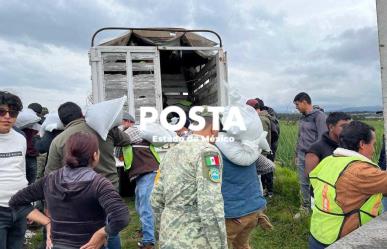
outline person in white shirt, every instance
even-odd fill
[[[19,97],[8,92],[0,91],[0,249],[21,249],[23,245],[26,228],[26,215],[28,214],[27,218],[33,218],[37,211],[31,206],[14,210],[8,206],[8,202],[15,193],[27,186],[25,162],[26,150],[26,140],[24,136],[17,132],[12,128],[19,113],[23,108],[22,103]],[[46,220],[41,223],[45,224],[50,222],[47,217],[42,217]]]

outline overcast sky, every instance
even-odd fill
[[[273,1],[261,0],[240,1],[230,0],[215,0],[207,1],[185,0],[166,1],[82,0],[40,0],[32,1],[0,0],[0,89],[13,92],[21,96],[25,105],[36,101],[52,110],[65,101],[74,101],[84,106],[86,98],[91,92],[90,69],[88,61],[88,51],[92,34],[99,28],[109,26],[146,27],[177,27],[215,30],[222,36],[228,54],[229,72],[229,83],[233,86],[237,86],[246,97],[262,97],[266,104],[282,110],[294,111],[292,102],[294,95],[301,91],[309,92],[314,103],[330,109],[343,107],[381,105],[381,92],[375,0],[277,0]]]

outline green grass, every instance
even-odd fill
[[[299,205],[299,190],[297,174],[291,169],[280,166],[276,168],[274,186],[274,197],[268,201],[267,212],[266,212],[275,228],[271,231],[265,231],[260,228],[255,229],[253,233],[250,241],[252,248],[257,249],[286,248],[293,249],[298,249],[307,248],[307,243],[309,223],[309,218],[305,217],[298,220],[294,220],[293,217],[298,211]]]
[[[298,178],[294,168],[294,158],[295,146],[297,138],[297,123],[293,121],[285,121],[281,123],[281,135],[277,155],[277,168],[275,173],[274,190],[274,197],[268,201],[267,209],[266,213],[271,220],[274,226],[274,230],[270,231],[265,231],[258,227],[253,231],[251,239],[251,246],[255,249],[272,249],[281,248],[298,249],[307,248],[307,243],[309,223],[309,218],[305,217],[299,220],[294,220],[293,217],[298,211],[299,205],[299,191]],[[122,245],[124,249],[135,249],[138,240],[136,230],[140,227],[138,217],[134,209],[134,204],[132,199],[125,198],[131,213],[131,222],[127,228],[121,232]],[[377,141],[375,150],[374,161],[377,162],[382,142],[383,128],[383,122],[379,120],[365,121],[376,129]],[[38,235],[32,239],[31,245],[26,248],[35,249],[42,236]]]
[[[298,129],[297,122],[291,121],[281,121],[280,119],[280,132],[281,130],[280,137],[277,152],[276,159],[278,164],[288,167],[293,167],[294,163],[295,149],[296,141],[297,143]]]
[[[280,120],[281,131],[277,153],[277,157],[276,159],[279,164],[283,166],[294,168],[295,152],[295,146],[297,141],[298,133],[298,122],[285,120]],[[364,122],[374,127],[376,132],[377,142],[375,148],[375,153],[373,159],[374,163],[378,161],[380,151],[382,143],[382,138],[384,129],[383,125],[384,125],[382,120],[365,120],[367,121],[361,120]]]

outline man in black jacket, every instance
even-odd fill
[[[324,133],[320,140],[313,144],[311,146],[305,157],[305,163],[306,167],[305,170],[305,174],[308,175],[318,164],[321,161],[326,157],[332,155],[334,150],[338,147],[339,139],[341,132],[345,126],[351,122],[351,117],[349,114],[342,112],[333,112],[329,114],[326,123],[328,128],[328,132]]]

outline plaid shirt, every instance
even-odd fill
[[[144,140],[141,137],[141,131],[136,127],[130,127],[124,131],[130,138],[131,143],[134,144],[142,142]]]

